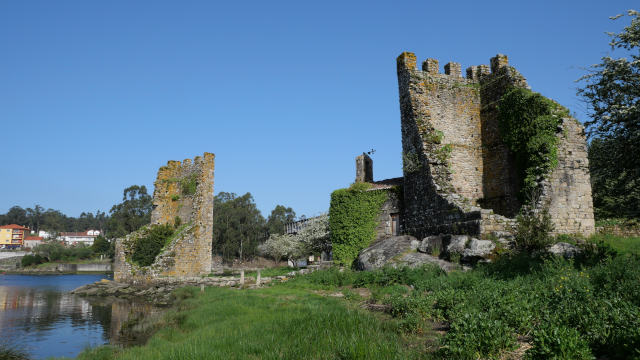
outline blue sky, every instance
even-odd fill
[[[158,168],[170,160],[189,159],[206,151],[216,153],[215,192],[252,193],[265,217],[276,204],[291,205],[298,214],[314,215],[328,209],[330,191],[351,184],[355,173],[354,156],[374,148],[374,177],[378,179],[401,176],[401,137],[395,58],[403,51],[415,52],[420,62],[428,57],[439,58],[441,66],[450,61],[462,62],[462,68],[485,63],[497,53],[508,54],[511,63],[524,74],[532,88],[570,108],[582,122],[587,119],[585,104],[576,96],[576,79],[584,74],[584,67],[597,62],[610,51],[605,31],[618,31],[630,21],[626,17],[614,22],[607,18],[638,5],[636,1],[503,1],[437,1],[254,1],[0,1],[0,174],[0,213],[15,205],[30,207],[37,203],[77,217],[82,211],[108,210],[122,198],[122,189],[133,184],[145,184],[151,189]]]

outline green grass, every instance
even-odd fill
[[[510,352],[526,349],[526,359],[640,359],[640,256],[634,254],[635,240],[604,236],[597,246],[582,245],[586,251],[571,261],[549,255],[532,256],[525,253],[506,254],[489,264],[483,264],[470,271],[446,273],[434,266],[418,268],[388,268],[367,272],[333,269],[309,273],[263,289],[243,290],[223,288],[207,288],[203,295],[193,288],[178,290],[176,297],[183,300],[154,327],[159,330],[145,346],[126,349],[107,347],[88,350],[78,358],[85,359],[391,359],[431,358],[442,359],[503,359]],[[367,303],[386,309],[389,315],[361,310],[360,305]],[[445,333],[437,336],[433,324],[444,324]],[[273,273],[289,271],[285,268],[275,268]]]
[[[407,269],[387,268],[373,272],[327,271],[313,273],[293,280],[289,285],[304,288],[320,287],[330,289],[336,286],[370,287],[373,300],[388,306],[392,315],[400,321],[400,326],[406,333],[421,334],[430,331],[434,322],[443,322],[450,325],[439,346],[430,356],[443,359],[497,359],[527,343],[532,347],[526,352],[529,359],[591,359],[595,357],[613,359],[640,359],[640,258],[634,255],[616,254],[604,246],[593,248],[575,261],[552,257],[531,257],[526,254],[516,254],[498,259],[495,263],[483,265],[469,272],[454,272],[446,274],[435,268]]]
[[[187,300],[182,305],[183,309],[167,314],[168,322],[176,325],[163,328],[151,338],[147,345],[120,350],[110,347],[89,350],[80,355],[78,359],[134,359],[138,360],[181,359],[412,359],[417,355],[404,346],[395,321],[384,321],[372,314],[351,306],[343,300],[324,296],[283,284],[263,289],[242,291],[224,288],[207,288],[204,294],[197,293],[195,298]]]
[[[617,251],[624,254],[633,254],[640,255],[640,237],[626,237],[609,234],[597,234],[590,237],[588,241],[595,242],[601,241],[609,245]]]

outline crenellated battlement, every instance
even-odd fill
[[[449,62],[444,65],[444,73],[440,73],[439,60],[432,58],[428,58],[422,62],[421,70],[417,70],[417,58],[415,54],[411,52],[403,52],[397,59],[398,70],[403,69],[414,71],[421,71],[426,74],[431,75],[445,75],[462,78],[461,64],[456,62]],[[484,76],[500,73],[501,69],[509,66],[509,61],[507,55],[502,54],[498,54],[490,59],[490,65],[477,65],[471,66],[466,69],[466,79],[474,81],[478,81]]]

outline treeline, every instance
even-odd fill
[[[23,208],[19,206],[14,206],[5,214],[0,214],[0,225],[16,224],[28,227],[34,231],[45,230],[51,232],[76,231],[83,231],[89,229],[105,230],[104,229],[109,216],[103,212],[97,210],[95,214],[91,212],[84,212],[78,217],[71,217],[64,214],[61,211],[49,208],[45,210],[41,205],[36,205],[32,208]]]
[[[38,204],[32,208],[12,207],[6,214],[0,214],[0,225],[15,224],[26,226],[35,231],[43,230],[52,233],[82,231],[93,229],[100,230],[104,237],[110,239],[122,237],[149,223],[152,209],[152,199],[145,186],[134,185],[124,189],[122,202],[113,205],[108,214],[102,211],[84,212],[78,217],[68,216],[55,209],[45,209]],[[221,192],[214,197],[213,240],[213,252],[228,261],[235,259],[247,260],[256,256],[259,245],[263,243],[273,234],[283,234],[285,224],[296,220],[296,212],[290,207],[277,205],[265,220],[258,208],[250,192],[240,196],[234,193]]]
[[[150,215],[152,207],[152,197],[148,194],[145,186],[132,185],[124,190],[122,202],[114,205],[108,214],[102,211],[90,212],[84,212],[78,217],[74,217],[63,214],[61,211],[49,208],[45,210],[42,206],[36,205],[32,208],[23,208],[15,205],[4,214],[0,214],[0,225],[16,224],[28,227],[36,232],[42,230],[52,233],[85,231],[91,229],[96,229],[109,238],[115,238],[123,236],[150,222]]]
[[[246,260],[255,257],[258,251],[258,246],[266,241],[270,234],[284,234],[284,224],[296,220],[295,211],[290,207],[278,205],[272,210],[266,220],[257,208],[250,192],[240,196],[233,193],[222,192],[214,197],[213,242],[213,249],[214,255],[220,255],[227,261],[234,259]]]

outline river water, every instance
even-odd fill
[[[104,279],[111,279],[110,275],[0,275],[0,343],[26,351],[32,359],[42,359],[54,356],[76,357],[85,348],[109,343],[120,344],[127,342],[120,337],[119,329],[132,313],[137,312],[136,316],[140,316],[140,312],[149,311],[151,307],[122,301],[91,301],[68,293],[72,290],[83,285]]]

